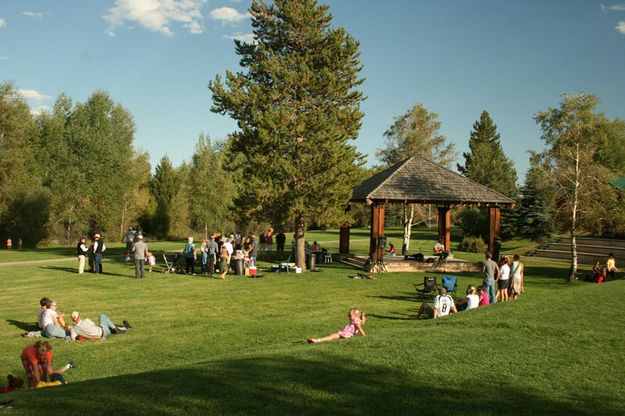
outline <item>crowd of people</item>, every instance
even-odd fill
[[[466,298],[455,301],[445,287],[439,287],[433,306],[423,302],[414,318],[419,319],[423,317],[437,318],[461,311],[468,310],[500,302],[506,302],[511,299],[517,299],[524,291],[524,276],[525,270],[519,255],[513,255],[512,265],[508,256],[502,255],[498,263],[494,261],[491,253],[487,251],[483,265],[483,280],[480,286],[469,285],[466,290]]]

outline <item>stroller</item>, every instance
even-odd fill
[[[182,254],[176,253],[172,262],[169,262],[165,253],[163,253],[163,258],[166,267],[161,269],[161,272],[165,274],[173,274],[182,272],[184,270],[184,266],[183,262],[184,258]]]

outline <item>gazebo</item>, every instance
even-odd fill
[[[489,208],[489,225],[488,248],[492,252],[495,239],[500,234],[500,207],[514,207],[514,201],[502,194],[420,156],[412,156],[371,177],[353,189],[351,202],[364,202],[371,206],[371,220],[369,256],[375,261],[383,258],[383,249],[380,245],[380,237],[384,235],[385,205],[395,203],[434,204],[438,209],[438,231],[439,241],[444,241],[445,248],[450,251],[450,209],[455,206],[470,205]],[[340,254],[349,256],[349,227],[344,225],[341,229],[340,244]]]

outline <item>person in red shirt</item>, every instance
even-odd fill
[[[36,387],[40,381],[48,381],[52,375],[53,371],[52,363],[53,359],[52,348],[48,341],[39,341],[24,348],[21,354],[22,363],[26,371],[29,387]]]
[[[52,364],[53,357],[51,344],[47,341],[38,341],[24,348],[21,354],[22,363],[26,371],[29,387],[36,387],[42,381],[53,381],[63,377],[58,377],[68,369],[74,367],[72,363],[67,364],[54,372]]]

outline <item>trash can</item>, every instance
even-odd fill
[[[235,266],[235,275],[239,275],[240,276],[244,275],[244,259],[242,258],[235,258],[235,262],[234,260]]]
[[[310,270],[314,270],[316,267],[316,256],[313,254],[307,256],[307,268]]]

